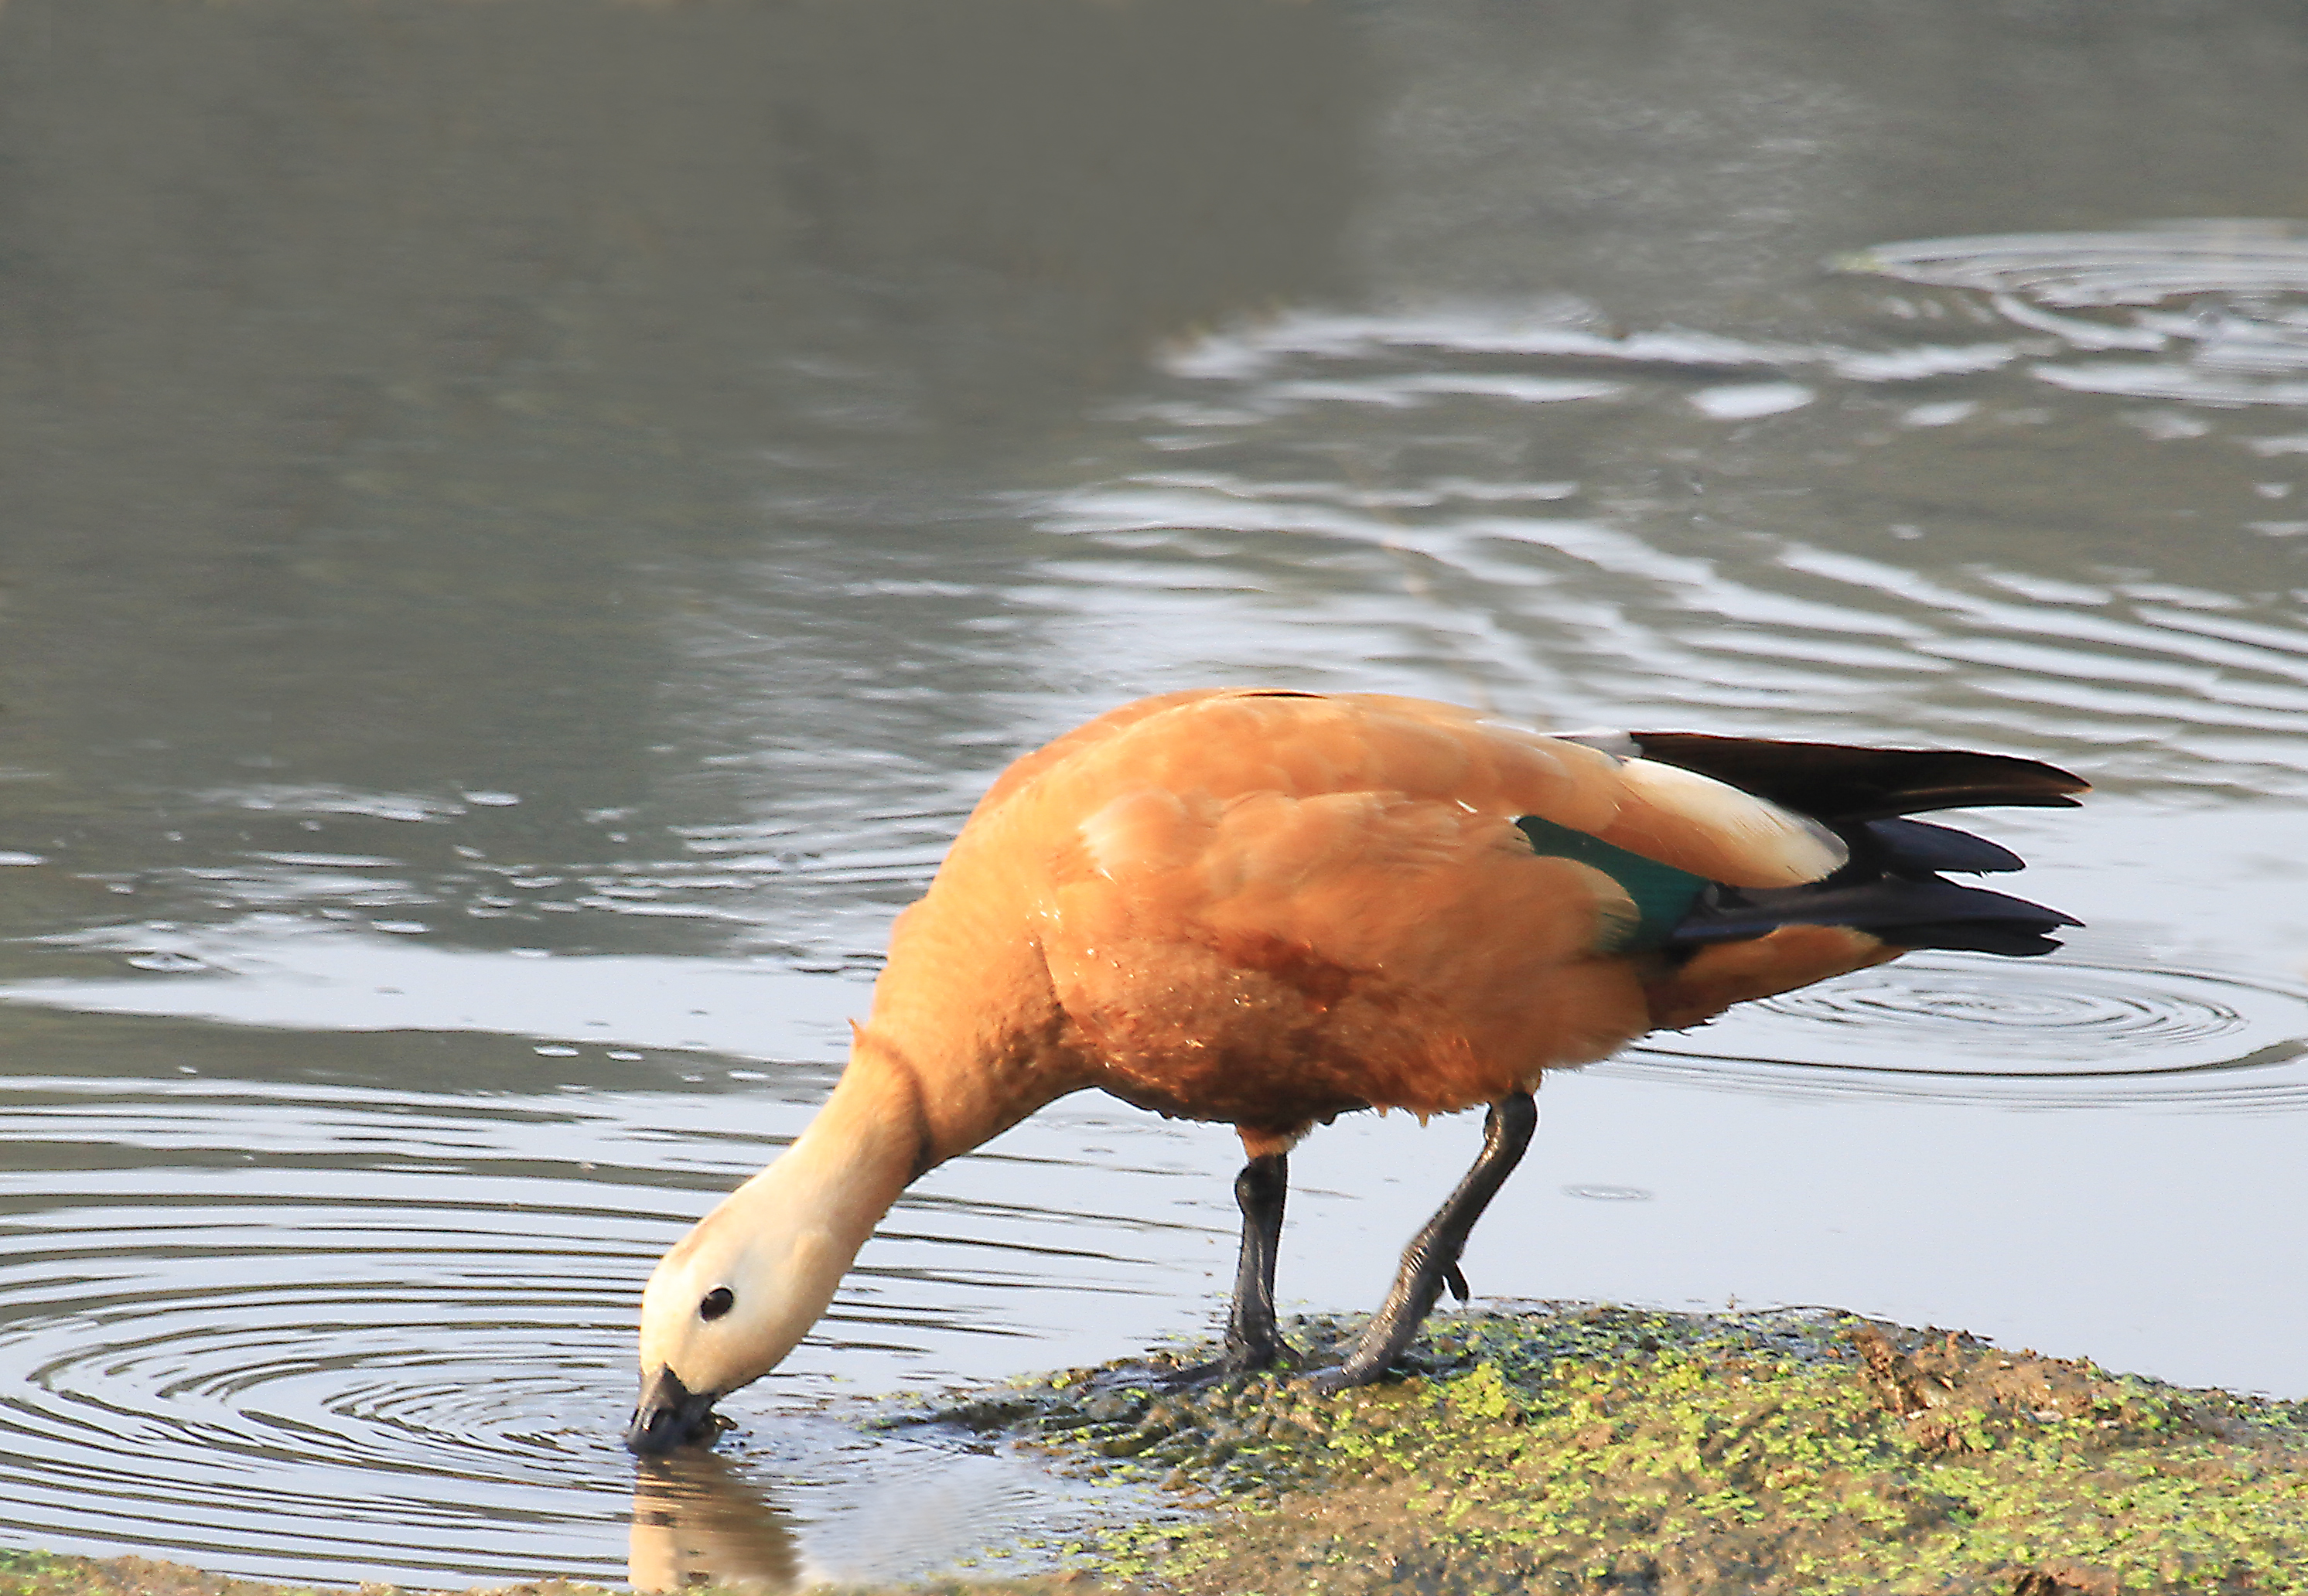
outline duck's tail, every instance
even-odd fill
[[[1976,804],[2071,808],[2088,784],[2054,766],[2020,758],[1959,751],[1904,751],[1675,733],[1631,734],[1641,757],[1700,773],[1825,822],[1850,849],[1850,862],[1823,880],[1789,888],[1748,890],[1712,884],[1701,891],[1664,940],[1668,950],[1753,939],[1789,925],[1847,925],[1900,948],[1951,948],[2024,957],[2050,952],[2059,945],[2050,933],[2082,922],[2057,910],[2001,893],[1947,881],[1940,872],[2002,872],[2021,869],[2024,862],[2009,849],[1959,830],[1905,818],[1915,813]]]

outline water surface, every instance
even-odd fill
[[[2286,6],[1678,6],[989,4],[327,4],[17,0],[0,12],[0,1539],[343,1583],[742,1573],[771,1583],[947,1566],[1003,1537],[1051,1538],[1095,1503],[1014,1459],[864,1432],[820,1402],[1117,1356],[1209,1326],[1233,1263],[1232,1137],[1072,1098],[909,1192],[788,1368],[737,1400],[720,1462],[640,1472],[620,1448],[638,1284],[664,1245],[796,1133],[830,1085],[887,931],[994,771],[1049,734],[1135,693],[1232,681],[1440,696],[1536,721],[1978,746],[2056,760],[2097,784],[2088,808],[1980,819],[2033,862],[2022,890],[2091,922],[2048,960],[1925,956],[1784,999],[1548,1085],[1539,1140],[1466,1260],[1478,1294],[1682,1305],[1832,1303],[2183,1380],[2302,1394],[2308,939],[2297,819],[2308,785],[2308,35]],[[1477,1125],[1364,1118],[1298,1153],[1282,1295],[1328,1310],[1374,1301],[1402,1240],[1473,1154]]]

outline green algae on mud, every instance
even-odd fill
[[[180,1564],[132,1556],[101,1558],[0,1548],[0,1596],[320,1596],[314,1587],[274,1585],[211,1574]]]
[[[100,1558],[0,1548],[0,1596],[346,1596],[342,1587],[277,1584],[209,1573],[185,1565],[133,1556]],[[615,1596],[604,1588],[555,1580],[502,1588],[486,1596]],[[363,1585],[363,1596],[399,1589],[386,1586]]]
[[[1326,1400],[1285,1374],[1184,1392],[1164,1389],[1165,1374],[1207,1351],[1056,1375],[892,1414],[883,1422],[958,1425],[1046,1447],[1063,1468],[1166,1484],[1211,1512],[1118,1526],[1079,1549],[1077,1565],[1107,1579],[1188,1592],[1586,1591],[1793,1592],[2308,1592],[2308,1406],[2185,1390],[2072,1361],[2001,1350],[1955,1332],[1916,1331],[1826,1310],[1694,1316],[1551,1304],[1523,1312],[1437,1317],[1408,1357],[1410,1377]],[[1310,1318],[1291,1333],[1307,1363],[1325,1362],[1353,1324]]]

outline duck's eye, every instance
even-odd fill
[[[734,1293],[728,1287],[717,1287],[705,1295],[700,1303],[699,1315],[702,1319],[709,1321],[717,1319],[728,1312],[734,1304]]]

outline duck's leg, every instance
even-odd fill
[[[1537,1120],[1533,1096],[1523,1091],[1499,1101],[1488,1111],[1483,1149],[1460,1185],[1406,1248],[1398,1276],[1385,1299],[1343,1362],[1313,1377],[1315,1389],[1329,1394],[1378,1379],[1411,1341],[1447,1283],[1462,1301],[1468,1291],[1458,1262],[1472,1228],[1525,1152]]]
[[[1284,1349],[1276,1323],[1274,1279],[1287,1187],[1287,1155],[1279,1153],[1251,1158],[1237,1176],[1234,1188],[1244,1219],[1234,1301],[1226,1334],[1226,1360],[1241,1372],[1271,1367]]]
[[[1253,1372],[1272,1367],[1287,1351],[1277,1328],[1273,1293],[1275,1267],[1287,1188],[1287,1154],[1279,1152],[1251,1157],[1235,1180],[1235,1193],[1244,1219],[1234,1300],[1226,1332],[1222,1355],[1213,1361],[1179,1371],[1168,1383],[1184,1386]]]

